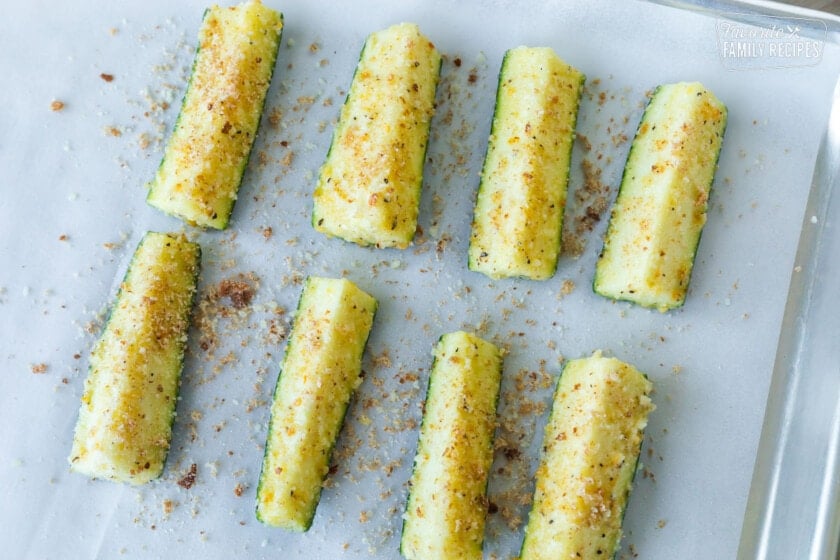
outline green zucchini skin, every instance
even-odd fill
[[[541,461],[536,473],[536,485],[533,503],[519,560],[546,560],[560,558],[611,558],[616,554],[621,538],[621,527],[638,461],[648,416],[655,407],[649,397],[653,387],[646,376],[630,365],[613,358],[605,358],[597,351],[592,357],[568,361],[557,384],[552,410],[545,431]]]
[[[370,35],[364,45],[324,163],[321,168],[313,196],[312,224],[316,231],[365,246],[407,248],[412,241],[416,230],[425,159],[437,85],[441,66],[441,56],[430,40],[424,36],[415,24],[401,23]]]
[[[585,75],[562,61],[550,48],[519,47],[506,52],[500,72],[494,115],[474,212],[468,260],[469,268],[493,278],[522,277],[543,281],[553,276],[561,249],[561,235],[578,110]]]
[[[308,277],[300,298],[294,326],[286,350],[274,394],[266,446],[257,491],[256,515],[258,520],[265,524],[299,532],[307,531],[313,521],[323,481],[327,474],[331,455],[353,393],[361,382],[361,360],[372,326],[377,306],[376,300],[347,279]]]
[[[146,202],[166,213],[178,217],[193,225],[218,229],[226,229],[259,127],[267,93],[272,78],[283,29],[283,15],[253,0],[230,8],[212,7],[205,11],[189,82],[176,123],[155,177],[150,183]]]
[[[191,311],[195,297],[200,265],[200,246],[179,235],[149,232],[142,239],[131,261],[101,336],[93,350],[69,460],[72,470],[96,478],[104,478],[140,485],[161,475],[169,448]]]
[[[425,409],[403,524],[400,549],[404,557],[410,560],[429,560],[453,558],[481,559],[486,511],[486,490],[493,457],[493,441],[502,368],[502,351],[494,345],[470,333],[456,332],[443,335],[437,343],[425,404]]]
[[[708,202],[723,141],[728,116],[726,106],[700,83],[664,84],[656,89],[644,113],[629,153],[593,282],[593,290],[603,296],[665,311],[684,305],[699,241],[707,218]]]

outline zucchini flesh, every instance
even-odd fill
[[[366,40],[325,161],[320,171],[314,194],[313,226],[317,231],[363,245],[406,248],[411,242],[416,231],[425,156],[441,62],[440,53],[414,24],[402,23],[372,34]]]
[[[293,328],[275,390],[263,463],[257,491],[256,516],[262,523],[296,531],[306,531],[312,523],[324,479],[328,472],[331,452],[341,428],[350,398],[361,381],[361,360],[377,306],[376,300],[348,280],[309,277],[300,298]]]
[[[283,25],[283,15],[264,6],[257,0],[252,0],[238,6],[226,8],[215,6],[207,10],[199,33],[197,50],[190,79],[175,126],[166,148],[163,159],[150,186],[146,202],[164,212],[177,216],[194,225],[219,229],[226,229],[257,132],[266,96],[273,73]]]
[[[541,462],[536,472],[535,495],[520,556],[521,560],[569,558],[613,558],[621,537],[621,526],[638,460],[648,415],[654,408],[649,396],[653,386],[646,377],[633,367],[614,358],[604,358],[597,351],[592,357],[569,361],[565,366],[556,389],[552,411],[545,432]]]
[[[564,62],[549,48],[517,47],[506,52],[501,68],[494,117],[475,207],[469,251],[469,268],[493,278],[522,277],[538,280],[548,279],[554,274],[561,247],[561,233],[578,108],[585,76]]]
[[[160,476],[168,452],[187,335],[200,264],[200,247],[181,235],[150,232],[144,236],[135,253],[123,281],[103,332],[92,353],[70,457],[71,470],[90,476],[141,485]]]
[[[486,488],[493,457],[493,440],[502,366],[502,353],[497,347],[470,333],[456,332],[442,336],[436,347],[426,400],[425,409],[404,520],[400,551],[408,560],[419,559],[427,560],[457,558],[481,558],[486,510]]]
[[[625,300],[663,311],[681,306],[684,302],[702,229],[706,221],[708,201],[727,120],[727,109],[711,92],[698,83],[679,83],[660,86],[654,93],[644,114],[630,150],[616,203],[612,212],[602,253],[597,264],[593,287],[596,293],[610,298]]]

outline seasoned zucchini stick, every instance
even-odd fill
[[[194,298],[200,264],[200,247],[182,236],[151,232],[144,236],[135,253],[122,283],[103,332],[92,352],[70,457],[71,470],[96,478],[106,478],[133,484],[142,484],[160,476],[168,453],[191,310]]]
[[[554,274],[561,249],[561,233],[578,108],[585,76],[564,62],[549,48],[518,47],[505,53],[500,73],[494,117],[475,207],[469,251],[469,268],[493,278],[522,277],[538,280],[548,279]]]
[[[361,360],[377,306],[376,300],[348,280],[308,277],[302,293],[293,327],[275,390],[262,469],[257,492],[256,516],[262,523],[296,531],[306,531],[311,525],[319,499],[323,481],[328,472],[331,453],[342,425],[351,396],[361,382]]]
[[[711,92],[698,83],[678,83],[657,87],[645,111],[629,153],[616,203],[613,209],[601,256],[597,264],[593,287],[596,293],[610,298],[625,300],[663,311],[681,306],[684,302],[702,229],[706,221],[708,201],[727,121],[727,109]]]
[[[493,440],[502,366],[502,353],[497,347],[470,333],[457,332],[443,335],[437,344],[425,404],[425,409],[404,520],[400,551],[408,560],[481,559],[487,505],[486,488],[493,455]]]
[[[283,15],[264,6],[257,0],[252,0],[234,7],[226,8],[215,6],[207,10],[199,33],[197,50],[190,79],[175,126],[155,178],[151,181],[147,199],[148,203],[166,213],[177,216],[194,225],[219,229],[226,228],[257,132],[266,96],[272,76],[283,25]]]
[[[405,248],[411,243],[416,230],[425,156],[442,56],[428,39],[422,35],[416,25],[403,23],[372,34],[366,40],[324,164],[321,169],[314,193],[313,225],[317,231],[363,245]]]
[[[604,358],[597,352],[591,357],[569,361],[564,368],[555,393],[553,408],[545,431],[542,458],[536,473],[535,495],[520,556],[521,560],[572,558],[592,559],[613,557],[620,541],[622,520],[636,469],[648,415],[654,408],[649,396],[653,386],[645,376],[633,367],[614,358]]]

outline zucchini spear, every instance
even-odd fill
[[[493,455],[493,440],[502,368],[502,352],[494,345],[470,333],[457,332],[443,335],[436,346],[425,405],[425,409],[404,520],[400,551],[409,560],[481,559],[487,507],[486,490]]]
[[[630,150],[616,203],[613,209],[601,256],[597,264],[593,287],[595,292],[609,298],[629,301],[663,311],[683,306],[702,230],[707,218],[708,201],[727,121],[727,109],[713,94],[699,83],[677,83],[657,87],[645,111]]]
[[[377,306],[376,300],[348,280],[308,277],[300,298],[298,309],[275,390],[263,463],[257,491],[256,516],[262,523],[295,531],[306,531],[311,525],[320,496],[323,481],[328,472],[331,453],[342,425],[351,396],[361,382],[361,360]]]
[[[370,35],[365,43],[324,164],[321,169],[314,193],[313,225],[317,231],[362,245],[404,248],[411,243],[416,230],[425,157],[441,61],[439,52],[414,24],[402,23]]]
[[[147,202],[161,211],[181,218],[190,224],[218,229],[226,229],[257,132],[267,92],[271,81],[283,26],[283,15],[264,6],[257,0],[251,0],[234,7],[226,8],[215,6],[207,10],[199,33],[197,50],[190,79],[175,126],[154,179],[150,182]]]
[[[71,470],[90,476],[137,484],[144,483],[161,475],[169,447],[190,316],[195,294],[200,263],[200,247],[182,236],[149,231],[140,242],[123,281],[103,332],[92,353],[70,457]]]

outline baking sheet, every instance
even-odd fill
[[[564,357],[579,357],[600,348],[645,370],[656,384],[655,404],[631,501],[620,557],[728,558],[736,553],[798,239],[802,228],[818,147],[828,119],[840,58],[836,44],[827,41],[817,64],[732,71],[721,58],[717,17],[642,2],[576,1],[522,5],[504,0],[450,4],[440,1],[389,3],[372,0],[360,3],[266,2],[285,12],[286,28],[259,138],[228,231],[200,232],[145,206],[143,199],[178,109],[204,4],[147,2],[141,8],[94,2],[81,6],[16,3],[0,23],[0,67],[6,86],[0,90],[0,257],[0,318],[4,374],[0,379],[0,546],[14,558],[139,558],[197,554],[208,557],[396,558],[402,511],[434,340],[441,334],[465,327],[508,347],[491,490],[485,556],[509,558],[518,550],[552,386]],[[584,226],[581,257],[563,256],[551,282],[492,281],[465,269],[470,217],[493,106],[496,76],[504,49],[521,44],[549,46],[588,75],[572,168],[571,194],[604,183],[611,201],[647,93],[659,83],[699,79],[729,105],[729,125],[688,300],[684,308],[666,315],[595,297],[589,287],[606,220],[579,220],[591,198],[567,214],[568,223]],[[136,244],[146,230],[185,231],[204,247],[201,301],[185,367],[171,454],[162,480],[138,489],[70,474],[66,463],[91,346]],[[421,206],[422,236],[406,251],[366,249],[316,235],[309,226],[311,191],[365,35],[398,21],[416,21],[446,55]],[[309,275],[346,276],[377,297],[381,304],[365,359],[366,377],[350,409],[331,475],[310,533],[298,536],[259,525],[252,511],[270,399],[302,277]],[[214,295],[224,280],[244,283],[254,291],[250,305],[240,309]],[[177,484],[192,463],[197,464],[197,483],[188,489]]]

